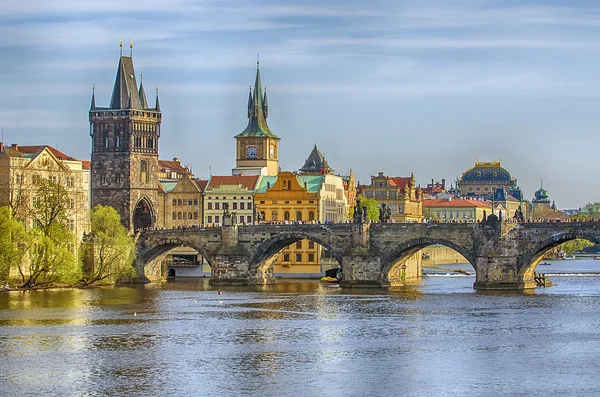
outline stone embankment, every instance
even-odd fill
[[[435,267],[440,265],[453,264],[464,264],[469,263],[467,259],[456,251],[450,248],[440,245],[435,245],[427,247],[421,250],[422,260],[422,267]]]

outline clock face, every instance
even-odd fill
[[[247,157],[250,158],[256,158],[257,156],[257,147],[255,146],[248,146],[246,147]]]

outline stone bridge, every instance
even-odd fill
[[[211,284],[268,284],[274,282],[273,265],[277,255],[282,249],[302,239],[314,241],[330,251],[342,268],[342,286],[368,286],[383,287],[401,285],[407,280],[421,277],[420,261],[406,260],[428,245],[439,244],[452,248],[464,256],[476,271],[475,289],[522,289],[535,287],[534,271],[546,251],[570,240],[581,238],[600,244],[600,222],[579,223],[572,222],[554,223],[508,223],[494,220],[477,223],[460,223],[424,224],[408,223],[334,224],[223,226],[218,228],[197,228],[174,230],[143,231],[137,235],[137,257],[136,268],[140,281],[156,281],[164,278],[168,269],[162,268],[163,259],[174,247],[185,246],[195,249],[205,257],[211,266]],[[402,274],[399,270],[403,263],[408,265]]]

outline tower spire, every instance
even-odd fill
[[[95,101],[95,84],[93,84],[93,92],[91,102],[90,110],[94,110],[96,108]]]
[[[158,87],[156,87],[156,101],[155,110],[159,112],[161,111],[160,108],[159,98],[158,91]]]
[[[123,54],[123,39],[120,39],[120,56],[124,55]]]
[[[252,102],[252,88],[253,87],[249,86],[249,90],[248,107],[248,118],[252,117],[251,116],[253,103]]]
[[[133,40],[130,40],[130,57],[132,57],[133,45]]]
[[[265,119],[268,118],[268,104],[267,93],[267,89],[265,85],[264,91],[264,95],[262,99],[263,111]]]
[[[140,100],[141,108],[143,109],[147,109],[148,105],[144,88],[143,83],[143,68],[141,69],[140,78],[140,85],[138,93]]]

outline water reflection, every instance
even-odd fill
[[[36,395],[81,395],[264,395],[268,396],[327,395],[517,395],[547,395],[552,389],[535,387],[536,370],[526,372],[533,361],[552,387],[559,387],[562,378],[572,395],[591,395],[600,388],[595,372],[600,362],[600,338],[596,330],[600,324],[600,278],[562,277],[556,287],[536,290],[533,294],[501,291],[485,292],[472,290],[473,277],[424,277],[421,282],[404,288],[344,290],[309,281],[303,282],[285,281],[273,286],[225,288],[222,296],[204,280],[189,280],[143,286],[81,290],[58,290],[0,294],[0,395],[25,395],[33,389]]]

